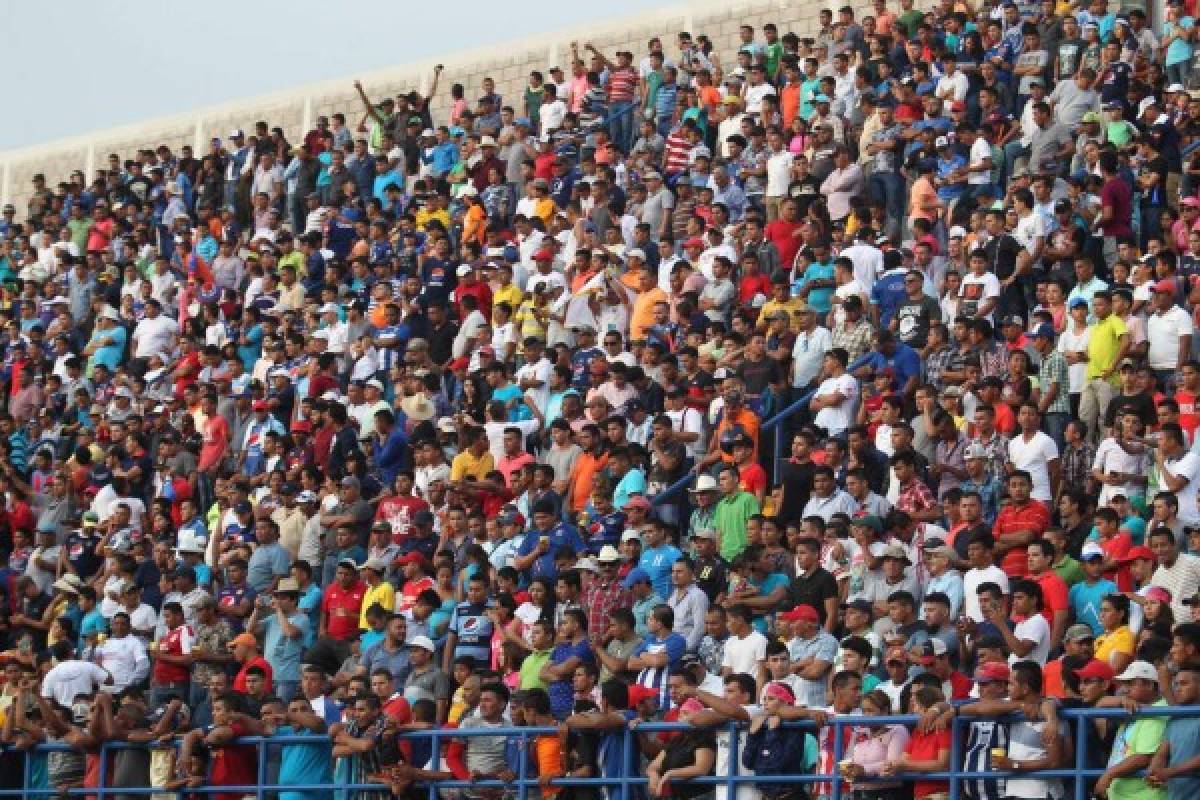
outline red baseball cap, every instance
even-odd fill
[[[706,246],[702,238],[698,237],[691,237],[683,242],[683,248],[698,247],[702,249]]]
[[[311,432],[312,428],[311,420],[303,419],[293,421],[290,427],[292,432]]]
[[[629,687],[628,692],[628,705],[629,709],[636,709],[639,704],[648,699],[656,699],[659,691],[639,684],[636,684]]]
[[[268,401],[264,400],[255,400],[252,405],[252,410],[257,412],[258,411],[270,411],[270,405]]]
[[[802,621],[819,622],[819,615],[815,608],[810,605],[797,605],[790,610],[779,615],[779,618],[788,621]]]
[[[998,662],[987,662],[982,664],[975,670],[974,679],[977,683],[998,682],[1003,682],[1008,680],[1010,673],[1009,667],[1006,664]]]
[[[1156,557],[1151,549],[1143,545],[1132,547],[1124,557],[1120,559],[1122,563],[1128,563],[1140,559],[1144,559],[1152,561],[1156,561]]]
[[[1096,659],[1092,659],[1082,668],[1075,671],[1075,675],[1081,679],[1100,679],[1106,682],[1110,682],[1114,679],[1115,674],[1111,666],[1106,662]]]

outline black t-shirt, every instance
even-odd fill
[[[785,523],[800,520],[811,494],[813,482],[813,475],[816,465],[811,461],[800,464],[785,459],[781,464],[780,482],[783,488],[783,501],[778,516]]]
[[[917,300],[907,300],[897,309],[896,316],[898,325],[897,332],[898,338],[904,343],[914,348],[921,348],[925,346],[931,322],[941,320],[941,309],[937,301],[927,295],[923,295]]]
[[[1157,414],[1152,396],[1144,392],[1131,395],[1121,394],[1114,396],[1107,409],[1105,417],[1105,426],[1113,427],[1116,415],[1120,410],[1131,409],[1136,412],[1143,424],[1148,426],[1156,424]]]
[[[1058,62],[1058,71],[1056,76],[1059,81],[1072,78],[1078,70],[1081,56],[1086,46],[1082,40],[1075,39],[1058,42],[1055,52]]]
[[[760,395],[773,383],[778,383],[781,379],[782,374],[779,362],[774,359],[764,356],[761,360],[757,361],[744,360],[739,370],[739,375],[745,384],[747,393],[751,395]]]
[[[809,576],[798,576],[793,579],[789,587],[789,599],[792,606],[803,605],[811,605],[817,612],[821,623],[824,624],[826,617],[825,599],[832,597],[837,598],[839,594],[836,580],[833,575],[822,567],[817,567]]]

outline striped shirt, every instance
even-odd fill
[[[1042,392],[1046,392],[1050,384],[1057,384],[1057,392],[1055,398],[1046,409],[1046,413],[1070,413],[1068,370],[1066,361],[1062,353],[1055,349],[1042,359],[1039,369],[1039,385]]]
[[[670,707],[667,678],[671,671],[677,668],[680,660],[686,652],[686,640],[682,635],[672,632],[662,640],[653,635],[648,635],[639,647],[633,651],[632,655],[656,654],[666,652],[669,661],[664,667],[646,667],[639,671],[636,683],[659,691],[658,705],[661,709]]]
[[[618,67],[610,70],[608,85],[610,102],[633,102],[638,79],[638,73],[632,66]]]

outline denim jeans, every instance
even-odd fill
[[[285,707],[289,704],[292,699],[296,697],[299,691],[299,680],[289,681],[275,680],[274,685],[275,695],[282,701]]]
[[[1065,429],[1072,416],[1067,412],[1048,412],[1043,417],[1043,428],[1045,432],[1055,443],[1061,452],[1064,446],[1065,438]]]
[[[1177,83],[1186,87],[1191,73],[1191,58],[1181,62],[1165,66],[1166,81],[1168,85]]]
[[[610,105],[609,118],[610,134],[615,146],[624,153],[628,153],[633,144],[637,121],[637,104],[633,100],[623,102],[615,102]]]
[[[868,193],[872,200],[883,202],[889,219],[899,220],[903,213],[904,191],[903,180],[894,172],[875,172],[870,175],[868,186]]]

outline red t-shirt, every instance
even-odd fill
[[[210,784],[214,786],[247,786],[257,783],[256,765],[257,761],[257,749],[254,745],[240,744],[231,744],[212,747]],[[242,800],[243,792],[212,795],[217,800]],[[235,736],[240,738],[248,734],[248,730],[235,722],[231,727]]]
[[[228,424],[223,416],[219,414],[214,414],[206,422],[204,427],[202,444],[199,461],[199,469],[204,472],[211,468],[223,456],[229,441],[230,433]]]
[[[184,624],[169,631],[158,644],[158,652],[176,656],[181,656],[190,653],[194,639],[194,634],[189,625]],[[154,659],[153,675],[153,683],[159,686],[176,683],[183,683],[189,680],[190,671],[189,667],[168,663],[158,658]]]
[[[401,598],[395,609],[396,613],[404,612],[412,609],[418,596],[425,590],[435,588],[435,584],[432,578],[428,576],[424,576],[416,581],[406,581],[401,588]]]
[[[386,498],[381,501],[378,507],[375,519],[389,522],[391,527],[393,542],[399,545],[412,534],[412,517],[417,511],[429,508],[428,503],[421,499],[410,495],[405,497],[396,495]]]
[[[1102,231],[1105,236],[1132,236],[1132,229],[1130,225],[1132,205],[1132,194],[1129,185],[1119,177],[1113,177],[1104,183],[1100,193],[1101,207],[1111,207],[1112,213],[1108,222],[1101,225]]]
[[[760,272],[750,276],[743,276],[739,282],[739,302],[742,306],[751,304],[755,296],[759,294],[769,298],[771,294],[771,284],[769,278]]]
[[[766,226],[764,230],[764,237],[774,244],[779,253],[781,266],[786,269],[790,269],[803,241],[802,237],[793,235],[795,231],[803,227],[804,223],[799,221],[789,222],[782,219],[777,219]]]
[[[1018,508],[1010,504],[1004,507],[1000,512],[993,527],[993,536],[998,543],[1012,538],[1012,534],[1023,531],[1033,531],[1036,538],[1040,538],[1049,525],[1049,513],[1045,505],[1038,501],[1032,499],[1025,505]],[[1028,574],[1027,557],[1024,547],[1016,547],[1005,553],[1000,566],[1009,578],[1022,578]]]
[[[322,603],[322,609],[327,616],[326,631],[330,637],[340,640],[350,640],[359,634],[359,622],[362,604],[366,591],[366,586],[360,581],[349,589],[343,588],[341,584],[336,582],[327,588]]]
[[[397,693],[392,696],[382,707],[383,712],[401,725],[405,725],[411,722],[412,717],[410,705],[403,695]]]
[[[261,656],[256,656],[243,664],[236,675],[232,685],[234,691],[243,694],[247,694],[246,676],[249,669],[255,667],[262,669],[264,673],[264,689],[269,695],[273,688],[273,671],[269,662]]]
[[[936,759],[940,751],[944,750],[949,751],[951,747],[951,735],[949,730],[942,730],[929,733],[914,732],[904,751],[915,761],[931,761]],[[947,781],[919,780],[913,783],[913,795],[916,800],[923,798],[935,793],[948,791],[948,785]]]
[[[757,462],[752,462],[750,465],[739,468],[740,476],[740,484],[742,489],[752,494],[757,494],[759,489],[765,490],[768,484],[766,472]]]
[[[1068,610],[1069,604],[1068,596],[1069,590],[1064,580],[1052,570],[1048,570],[1040,575],[1030,577],[1038,583],[1042,591],[1043,599],[1043,615],[1049,623],[1053,622],[1055,612]]]
[[[1102,538],[1097,542],[1105,554],[1107,560],[1119,561],[1128,554],[1133,545],[1131,535],[1127,530],[1120,529],[1117,534],[1107,540]],[[1104,572],[1104,576],[1115,582],[1120,592],[1129,592],[1133,590],[1132,578],[1128,565],[1121,565],[1117,569]]]
[[[1189,441],[1194,440],[1196,428],[1200,426],[1200,416],[1196,409],[1197,396],[1184,390],[1176,390],[1174,397],[1179,407],[1178,421],[1182,429],[1189,436]]]

